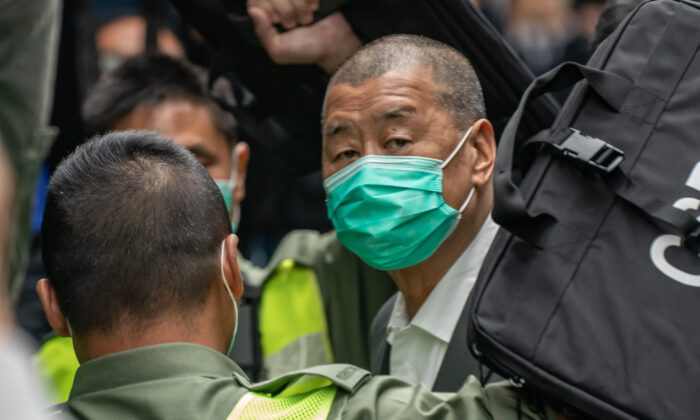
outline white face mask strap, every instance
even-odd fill
[[[69,334],[73,339],[74,337],[74,335],[72,329],[68,320],[66,319],[65,319],[67,329],[68,329]]]
[[[444,169],[456,155],[462,147],[468,138],[473,128],[473,124],[467,131],[456,147],[448,157],[441,165],[439,168]]]
[[[473,186],[469,193],[467,198],[463,204],[459,209],[459,211],[460,217],[462,213],[468,205],[472,198],[475,191],[475,189]]]
[[[232,169],[229,178],[229,185],[232,190],[232,194],[233,192],[234,187],[235,189],[237,183],[238,167],[238,157],[235,152],[235,150],[234,150],[231,155],[232,163]]]
[[[236,301],[229,285],[226,278],[224,268],[225,249],[226,243],[226,239],[222,243],[221,250],[220,265],[222,281],[223,281],[226,289],[233,302],[235,314],[237,319],[238,314],[238,310],[237,306]]]

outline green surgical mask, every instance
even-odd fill
[[[232,232],[235,233],[240,222],[240,205],[236,204],[234,208],[233,195],[237,182],[237,176],[238,160],[235,154],[232,158],[232,170],[229,179],[214,179],[215,182],[222,194],[224,199],[229,216],[231,219]]]
[[[336,230],[339,241],[369,265],[379,270],[394,270],[409,267],[422,262],[435,252],[456,227],[474,192],[472,187],[459,211],[446,204],[442,195],[443,170],[451,161],[466,141],[471,131],[471,126],[445,162],[436,159],[414,156],[364,156],[326,179],[323,184],[327,194],[327,206],[328,214]]]

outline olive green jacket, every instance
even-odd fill
[[[396,286],[386,272],[373,269],[340,244],[334,231],[322,234],[311,230],[295,230],[286,235],[281,242],[266,268],[258,268],[243,259],[239,259],[240,270],[245,273],[248,282],[254,285],[263,287],[263,297],[265,293],[265,283],[275,276],[276,272],[284,260],[291,259],[296,264],[310,269],[315,276],[322,299],[328,327],[328,333],[334,362],[347,363],[369,369],[370,360],[369,332],[374,317],[383,304],[397,291]]]
[[[0,140],[9,156],[16,174],[18,204],[16,208],[16,222],[14,226],[14,246],[10,247],[9,297],[15,299],[25,275],[30,245],[30,218],[32,207],[32,195],[40,165],[54,137],[54,132],[46,127],[52,100],[54,73],[58,41],[61,0],[0,0],[0,26],[2,35],[0,39]]]
[[[79,368],[69,400],[62,410],[80,419],[252,419],[264,413],[271,419],[442,419],[492,419],[505,420],[517,418],[517,395],[511,387],[503,383],[484,388],[471,377],[456,394],[434,394],[421,385],[412,385],[390,377],[369,377],[369,372],[347,365],[331,365],[314,368],[255,386],[251,385],[237,366],[225,356],[205,347],[193,344],[173,343],[140,348],[110,355],[86,362]],[[537,415],[523,405],[522,418],[541,419],[543,415]],[[554,413],[548,409],[543,417],[555,419]]]

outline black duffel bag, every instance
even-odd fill
[[[569,62],[536,79],[527,90],[500,141],[494,176],[495,200],[493,218],[503,227],[491,247],[471,296],[469,342],[474,355],[516,385],[526,387],[587,415],[599,418],[690,419],[700,418],[700,259],[698,254],[700,179],[700,3],[686,0],[653,0],[642,3],[598,49],[586,67]],[[527,103],[543,93],[564,88],[578,82],[552,127],[526,141],[517,140],[518,127]]]

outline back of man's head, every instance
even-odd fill
[[[42,252],[49,279],[55,289],[58,303],[74,334],[83,334],[96,330],[108,333],[118,326],[138,328],[164,316],[173,314],[185,318],[199,309],[206,299],[214,281],[219,278],[218,252],[222,241],[232,230],[221,193],[206,171],[185,148],[152,132],[126,131],[112,133],[92,140],[80,147],[57,168],[48,188],[42,231]]]
[[[380,38],[366,45],[350,57],[336,72],[329,83],[329,88],[338,84],[347,84],[357,86],[390,72],[423,69],[429,70],[437,88],[436,99],[461,125],[486,117],[484,99],[481,85],[475,72],[468,59],[458,51],[443,43],[424,37],[415,35],[399,34]]]
[[[83,115],[88,135],[102,134],[114,130],[121,120],[140,107],[154,107],[168,100],[182,100],[207,107],[218,130],[225,135],[231,145],[235,142],[237,129],[234,117],[219,107],[208,93],[205,71],[183,60],[159,54],[148,54],[129,58],[116,68],[104,74],[91,90],[83,106]],[[222,92],[221,96],[228,96],[228,93]]]

